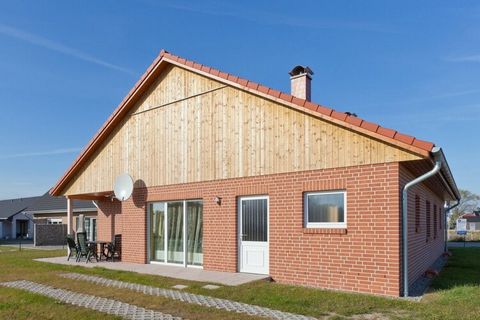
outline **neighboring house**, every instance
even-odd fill
[[[31,205],[25,211],[32,216],[36,224],[67,224],[67,199],[64,197],[53,197],[47,192]],[[73,230],[77,230],[79,214],[83,214],[85,218],[85,229],[87,233],[87,238],[92,241],[96,239],[96,225],[97,209],[91,200],[79,200],[74,203],[73,208],[73,215],[74,217],[72,226]]]
[[[32,238],[33,234],[33,221],[30,214],[26,213],[26,209],[41,197],[29,197],[27,198],[23,198],[3,200],[0,201],[0,239],[16,239],[21,237],[24,238]]]
[[[467,221],[467,230],[470,231],[480,231],[480,213],[476,212],[474,213],[467,213],[463,214],[460,218],[468,220]]]
[[[445,237],[444,202],[459,200],[459,193],[442,151],[432,144],[361,119],[350,113],[339,112],[310,101],[311,69],[299,66],[290,71],[292,94],[287,94],[162,51],[145,73],[51,191],[53,196],[66,196],[73,204],[78,199],[96,200],[98,207],[98,239],[109,240],[116,234],[122,235],[122,261],[138,263],[156,263],[223,271],[267,274],[277,282],[341,290],[396,296],[404,294],[403,281],[407,280],[409,286],[424,273],[443,252]],[[402,239],[402,189],[407,183],[433,169],[440,171],[408,191],[408,243]],[[133,196],[123,203],[112,198],[114,179],[124,171],[135,180]],[[403,243],[409,249],[407,269],[403,269]]]

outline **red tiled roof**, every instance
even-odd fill
[[[343,112],[339,112],[327,107],[302,99],[290,95],[248,80],[220,71],[180,57],[166,51],[162,50],[159,57],[164,57],[178,63],[224,79],[271,96],[299,106],[304,107],[322,114],[348,123],[353,125],[398,141],[430,152],[435,145],[431,142],[421,140],[416,138],[381,126],[347,114]]]
[[[169,52],[162,50],[146,71],[110,116],[104,124],[57,183],[51,190],[51,195],[59,195],[61,190],[65,187],[70,178],[74,175],[88,157],[110,132],[132,105],[130,102],[135,100],[138,92],[142,93],[145,88],[152,81],[151,77],[164,61],[179,65],[210,76],[216,78],[220,81],[227,82],[241,87],[244,89],[292,106],[301,108],[312,111],[325,119],[360,131],[365,134],[370,134],[375,138],[385,140],[395,144],[403,146],[410,150],[415,150],[425,156],[430,152],[435,145],[431,142],[421,140],[416,138],[379,125],[345,113],[336,111],[328,107],[295,97],[291,95],[236,76],[186,59],[175,55]]]

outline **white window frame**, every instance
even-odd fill
[[[347,194],[346,190],[337,190],[333,191],[309,192],[304,192],[304,227],[307,228],[339,228],[337,229],[347,228]],[[308,197],[316,195],[327,195],[329,194],[342,194],[344,203],[344,222],[338,222],[334,223],[326,222],[309,222],[308,217]]]

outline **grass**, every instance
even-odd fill
[[[80,266],[73,267],[37,262],[31,259],[61,255],[63,251],[24,250],[20,252],[14,248],[0,246],[0,281],[24,279],[38,282],[53,286],[115,299],[191,319],[253,319],[253,317],[183,303],[165,298],[148,296],[128,290],[103,287],[80,281],[68,281],[55,275],[62,272],[77,272],[96,275],[119,280],[168,288],[176,284],[184,284],[190,286],[186,291],[249,303],[286,311],[319,317],[328,316],[332,319],[362,318],[401,319],[480,319],[480,248],[452,248],[453,255],[439,277],[432,283],[432,289],[421,302],[416,302],[358,294],[337,292],[285,285],[260,281],[236,287],[222,287],[214,292],[203,288],[201,283],[99,268],[88,269]],[[116,319],[92,311],[55,302],[51,299],[17,290],[0,288],[0,319]]]

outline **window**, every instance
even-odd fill
[[[433,206],[433,216],[434,222],[433,220],[434,235],[434,239],[438,238],[437,237],[437,227],[438,217],[437,206],[435,203]]]
[[[47,219],[47,224],[62,224],[62,219],[55,219],[51,218],[53,219]]]
[[[442,228],[443,222],[442,223],[443,219],[442,207],[440,206],[438,207],[439,215],[439,230],[442,230],[443,226]]]
[[[333,191],[331,192],[319,192],[305,193],[304,198],[304,211],[305,227],[310,228],[346,228],[346,191]]]
[[[417,194],[415,197],[415,232],[419,233],[418,232],[420,231],[420,198]]]
[[[428,201],[426,201],[426,241],[428,242],[431,236],[431,213],[430,202]]]
[[[96,218],[86,217],[84,217],[84,222],[83,229],[85,233],[86,231],[86,236],[88,241],[96,241],[97,237],[97,229]],[[79,217],[77,215],[75,224],[76,226],[76,231],[78,231],[80,227],[79,221]]]
[[[96,222],[96,218],[93,218],[85,217],[84,224],[85,222],[85,230],[87,233],[87,239],[90,241],[96,241],[96,235],[97,231]]]

